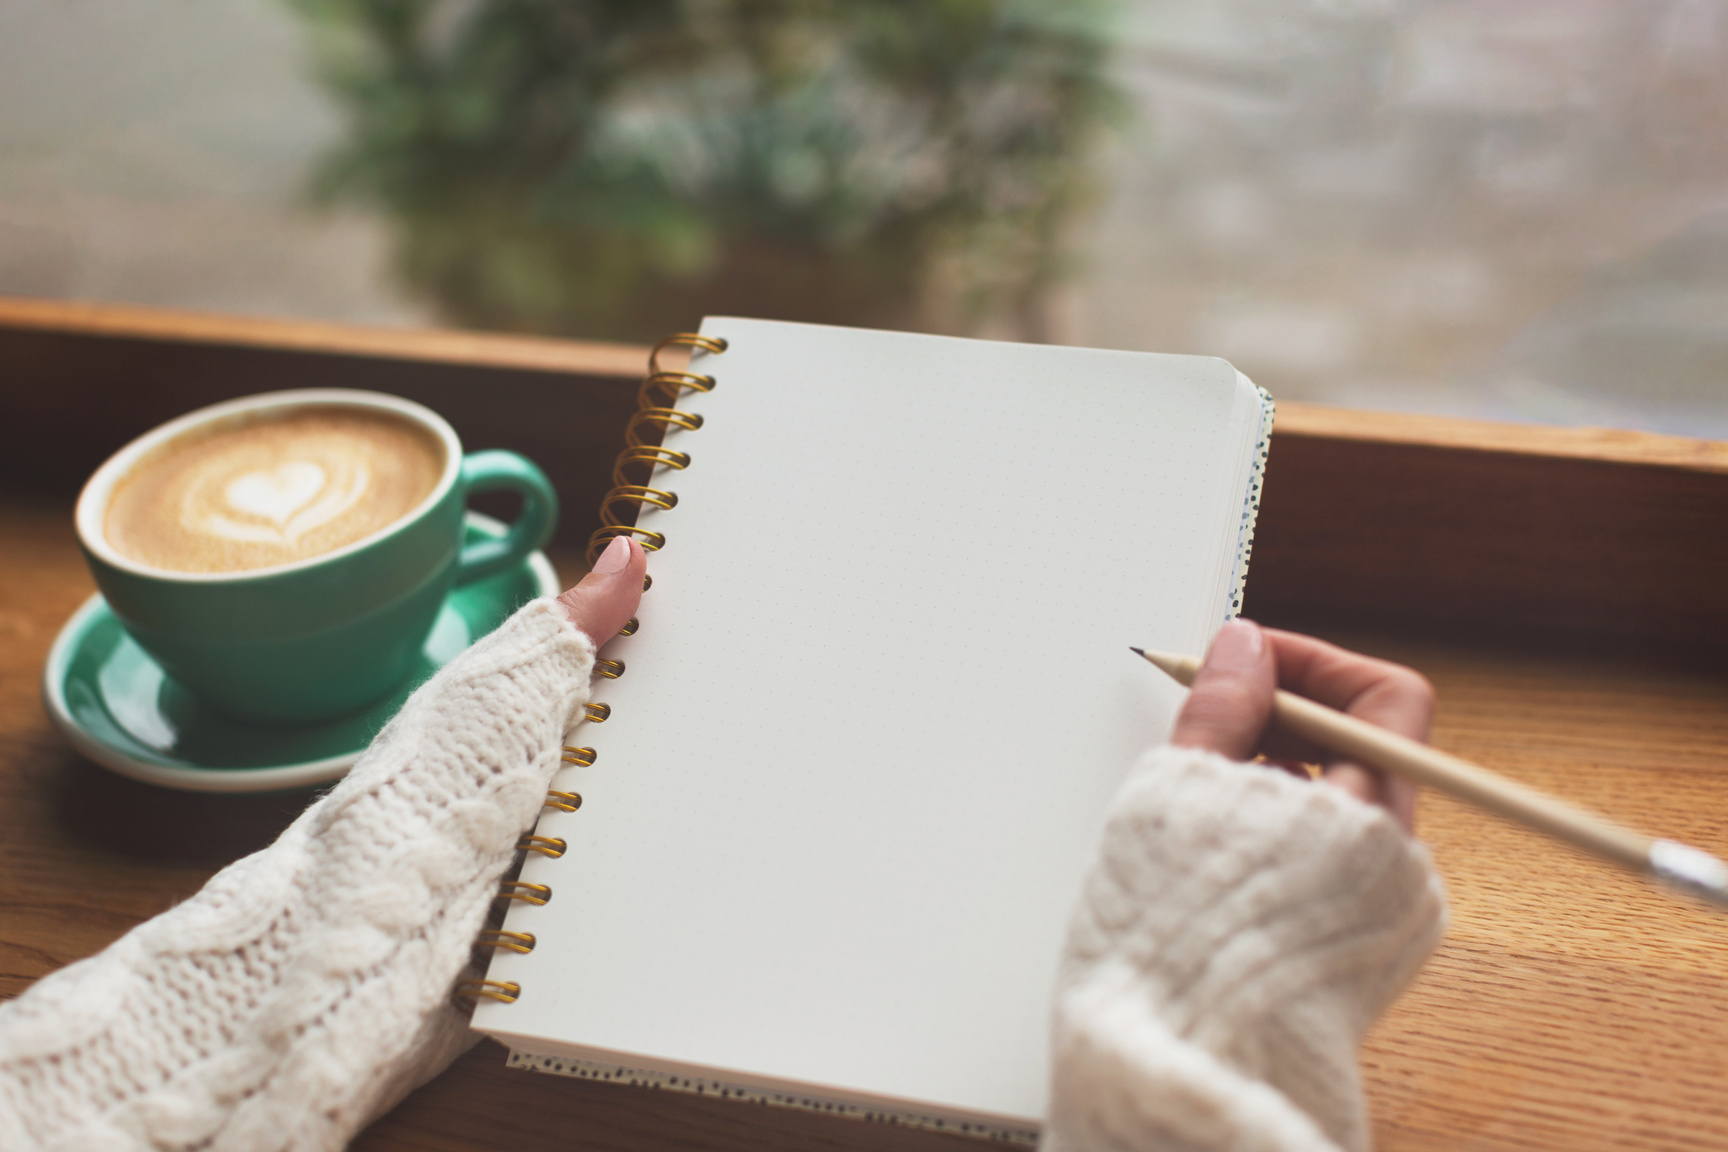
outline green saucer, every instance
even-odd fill
[[[396,693],[359,712],[320,724],[286,727],[248,725],[210,710],[173,681],[126,633],[99,594],[86,601],[62,629],[50,653],[44,673],[44,701],[53,720],[80,754],[125,776],[168,787],[207,792],[255,792],[315,785],[340,778],[417,685],[529,600],[560,591],[556,575],[545,555],[536,552],[516,568],[456,589],[445,602],[424,647],[420,666]],[[503,535],[503,524],[470,512],[466,527],[469,540]]]

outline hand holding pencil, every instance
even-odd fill
[[[1235,620],[1220,631],[1191,685],[1193,689],[1175,723],[1171,744],[1209,749],[1240,761],[1262,756],[1277,766],[1322,762],[1322,778],[1368,803],[1386,807],[1408,833],[1413,831],[1416,788],[1412,782],[1339,756],[1310,739],[1273,724],[1276,691],[1279,686],[1416,741],[1426,741],[1434,707],[1434,691],[1424,677],[1403,666],[1357,654],[1306,636],[1261,627],[1247,620]]]
[[[1242,760],[1258,754],[1273,762],[1325,760],[1324,778],[1368,802],[1386,807],[1409,832],[1413,827],[1415,785],[1425,784],[1715,904],[1728,906],[1728,863],[1695,848],[1635,831],[1600,815],[1424,745],[1435,695],[1425,679],[1407,668],[1351,653],[1320,641],[1238,620],[1223,627],[1204,662],[1185,656],[1132,650],[1194,690],[1177,718],[1171,743],[1208,749]],[[1278,689],[1280,679],[1303,694]]]

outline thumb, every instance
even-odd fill
[[[599,556],[590,572],[576,585],[560,595],[556,601],[574,625],[586,634],[598,649],[614,637],[635,612],[641,599],[643,580],[646,570],[646,553],[636,541],[625,536],[617,536]]]
[[[1276,681],[1276,659],[1259,626],[1242,618],[1226,624],[1216,636],[1172,731],[1171,744],[1215,751],[1237,761],[1248,759],[1254,752],[1271,717]]]

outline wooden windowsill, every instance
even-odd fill
[[[225,347],[246,347],[532,371],[632,377],[642,375],[647,349],[627,344],[603,343],[448,329],[391,328],[309,320],[286,320],[118,304],[0,296],[0,328]]]

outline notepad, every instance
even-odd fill
[[[617,476],[631,490],[609,507],[655,550],[635,632],[602,649],[623,673],[597,682],[591,718],[568,737],[577,754],[552,787],[581,801],[547,809],[536,831],[569,845],[561,858],[529,853],[519,879],[551,890],[545,904],[513,903],[504,928],[533,938],[532,952],[496,951],[487,978],[517,988],[513,1002],[482,1001],[473,1023],[513,1049],[512,1063],[542,1071],[647,1084],[1019,1140],[1034,1139],[1047,1102],[1049,1006],[1066,926],[1111,796],[1138,753],[1166,735],[1180,693],[1128,647],[1198,652],[1239,606],[1273,411],[1270,398],[1222,359],[1027,345],[721,317],[700,331],[724,351],[693,354],[694,388],[646,387],[632,460],[668,462]],[[677,495],[669,509],[641,490]]]

